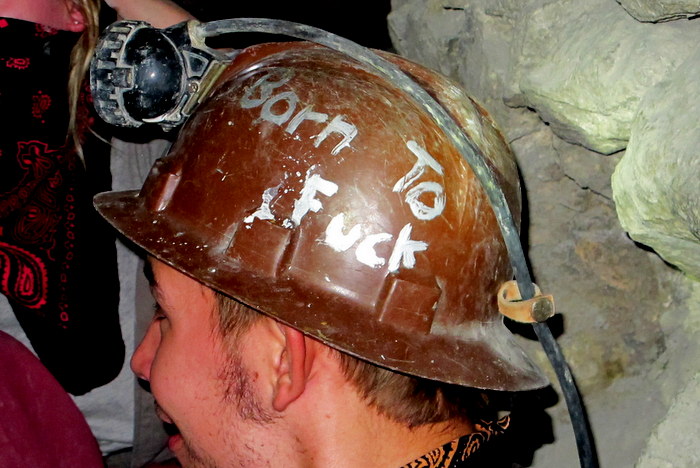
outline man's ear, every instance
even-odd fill
[[[65,1],[70,19],[69,24],[66,25],[68,30],[75,32],[82,32],[86,26],[85,22],[86,20],[82,10],[76,3],[71,0],[65,0]]]
[[[284,336],[285,343],[276,369],[277,375],[273,398],[273,408],[278,411],[283,411],[304,392],[309,374],[310,364],[314,354],[308,345],[314,346],[300,331],[282,324],[277,324]]]

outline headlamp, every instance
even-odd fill
[[[121,21],[110,26],[99,40],[91,66],[90,83],[93,94],[95,108],[102,119],[115,126],[137,127],[145,123],[156,123],[167,129],[180,125],[193,110],[223,69],[230,57],[209,48],[193,32],[198,23],[194,21],[179,24],[166,29],[155,29],[147,23],[138,21]]]

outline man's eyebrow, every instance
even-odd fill
[[[145,261],[144,265],[143,270],[144,275],[148,281],[151,293],[154,299],[158,302],[162,294],[158,283],[155,277],[153,270],[151,259],[150,258]]]
[[[157,280],[156,281],[156,276],[153,272],[153,263],[154,259],[152,257],[148,257],[143,265],[143,273],[147,280],[148,280],[148,284],[151,290],[151,295],[156,302],[156,304],[162,303],[163,299],[163,293]]]
[[[156,283],[151,262],[148,258],[144,263],[143,272],[151,288],[152,289],[156,287]]]

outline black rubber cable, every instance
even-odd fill
[[[202,39],[229,33],[250,32],[280,34],[320,44],[348,55],[358,61],[370,66],[405,91],[429,113],[468,162],[486,192],[499,224],[507,248],[517,284],[523,299],[530,299],[535,295],[534,287],[516,227],[503,193],[481,152],[466,136],[445,109],[424,90],[395,65],[368,49],[352,41],[311,26],[280,20],[256,18],[236,18],[203,23],[196,28]],[[598,464],[591,432],[581,399],[570,369],[559,346],[546,323],[534,323],[534,330],[556,374],[565,398],[576,440],[581,468],[597,468]]]

